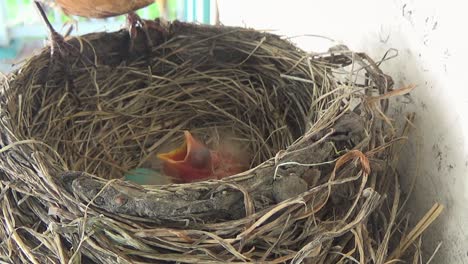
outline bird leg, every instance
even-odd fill
[[[68,64],[69,58],[73,55],[72,57],[77,57],[82,58],[85,64],[95,66],[94,62],[87,57],[82,55],[80,51],[77,47],[66,42],[64,37],[55,30],[50,22],[47,17],[46,13],[41,5],[38,1],[34,1],[36,7],[49,32],[49,36],[51,43],[51,60],[56,52],[58,50],[58,54],[62,60],[63,60]],[[73,25],[67,30],[66,37],[70,34],[73,28]]]
[[[129,50],[132,51],[134,48],[134,42],[137,36],[137,27],[141,27],[146,36],[148,47],[152,47],[153,45],[152,41],[150,37],[147,29],[142,19],[134,12],[127,13],[127,17],[128,29],[130,37],[130,46]]]
[[[69,54],[74,53],[79,55],[77,56],[81,56],[80,51],[74,46],[66,42],[63,36],[58,33],[53,27],[48,19],[44,10],[39,2],[34,1],[35,5],[41,16],[45,24],[48,29],[50,36],[51,45],[50,52],[50,63],[49,65],[45,83],[47,83],[47,81],[54,68],[52,63],[57,51],[62,63],[61,68],[64,72],[64,80],[66,84],[66,89],[77,103],[80,104],[79,98],[76,94],[76,89],[71,73],[70,58]],[[94,63],[85,57],[87,63],[94,66]],[[70,27],[66,34],[67,37],[69,35],[73,27]]]
[[[57,49],[61,56],[65,58],[67,53],[66,52],[74,49],[74,47],[66,42],[63,36],[58,33],[53,27],[47,17],[43,8],[39,2],[38,1],[34,1],[35,4],[38,11],[42,18],[49,32],[51,44],[51,57],[53,57]]]

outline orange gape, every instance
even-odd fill
[[[155,0],[56,0],[56,3],[62,8],[64,12],[70,15],[75,15],[84,17],[97,18],[103,18],[126,14],[137,10],[147,6],[155,2]],[[158,0],[158,5],[165,7],[165,0]]]
[[[226,150],[210,150],[205,145],[193,138],[193,137],[189,131],[184,131],[185,141],[180,147],[166,153],[158,154],[158,158],[162,160],[163,164],[163,171],[167,176],[171,177],[177,182],[187,183],[192,182],[209,179],[219,179],[239,173],[247,169],[247,166],[240,161],[240,159]]]

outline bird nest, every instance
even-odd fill
[[[427,225],[410,230],[404,222],[404,214],[397,214],[402,206],[395,164],[408,127],[402,125],[399,130],[386,115],[389,97],[407,93],[411,88],[392,90],[393,83],[366,54],[351,52],[343,46],[338,46],[323,54],[307,53],[279,36],[244,28],[204,26],[173,22],[164,34],[150,30],[148,37],[140,31],[132,46],[127,31],[91,34],[71,39],[51,56],[49,47],[29,60],[18,70],[7,76],[1,86],[0,177],[1,201],[0,257],[3,261],[42,263],[90,262],[103,263],[148,263],[161,262],[198,263],[252,262],[273,263],[332,263],[354,261],[362,263],[381,263],[420,254],[411,246]],[[227,178],[185,184],[141,185],[121,180],[126,171],[143,165],[145,160],[166,145],[180,141],[183,130],[188,130],[208,145],[216,144],[226,133],[243,148],[251,169]]]

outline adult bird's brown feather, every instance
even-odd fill
[[[154,3],[154,0],[56,0],[56,3],[62,8],[64,12],[70,15],[75,15],[84,17],[95,18],[103,18],[126,14],[130,12],[135,11],[142,8]]]

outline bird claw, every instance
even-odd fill
[[[43,20],[49,32],[50,38],[50,54],[48,70],[47,69],[45,81],[43,85],[46,85],[48,79],[52,72],[58,69],[62,70],[64,73],[64,79],[67,85],[66,84],[67,93],[68,91],[79,105],[80,103],[79,97],[75,93],[76,89],[71,73],[72,72],[70,58],[74,57],[82,59],[84,63],[95,66],[94,62],[93,62],[87,57],[82,55],[79,49],[73,45],[65,41],[64,37],[55,30],[49,21],[40,3],[36,1],[34,1],[37,9]],[[74,27],[70,27],[66,35],[67,37],[73,28]]]
[[[66,27],[68,25],[69,27],[65,34],[64,35],[65,38],[69,36],[74,28],[76,28],[78,31],[78,21],[76,19],[72,18],[71,19],[66,21],[63,25],[62,29]]]
[[[95,63],[86,56],[83,56],[80,50],[75,46],[67,42],[63,36],[55,31],[52,31],[50,37],[51,41],[50,48],[50,52],[51,60],[58,56],[59,61],[62,61],[68,65],[70,64],[70,58],[76,58],[81,59],[84,64],[91,65],[95,67]]]
[[[153,42],[150,36],[149,31],[150,28],[158,31],[165,35],[167,34],[167,29],[160,24],[166,25],[167,22],[163,22],[166,20],[161,20],[161,22],[157,21],[141,19],[135,12],[131,12],[127,14],[127,20],[129,33],[131,42],[130,47],[130,51],[133,50],[134,44],[134,40],[136,39],[138,31],[137,32],[137,27],[140,27],[144,33],[146,38],[148,47],[153,47]]]
[[[52,57],[56,54],[56,50],[62,57],[67,57],[67,54],[72,51],[75,47],[65,41],[64,37],[58,33],[54,31],[55,32],[52,32],[50,37],[51,39],[50,47],[51,51],[50,52]]]

